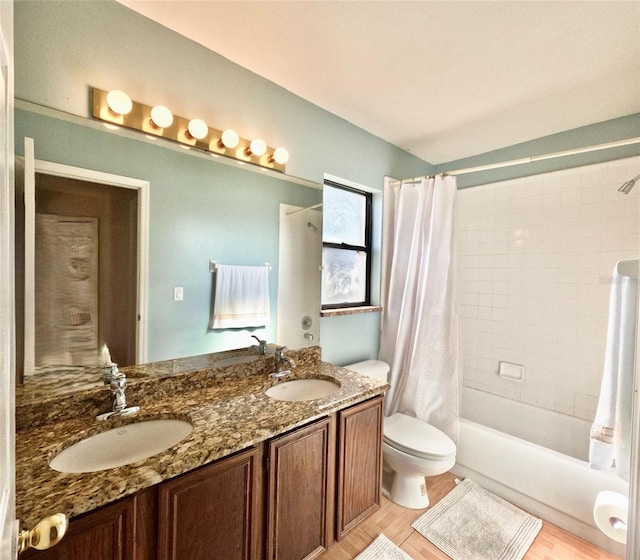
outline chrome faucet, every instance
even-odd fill
[[[276,372],[269,374],[269,377],[278,378],[283,377],[289,374],[291,369],[296,367],[294,360],[286,355],[286,346],[282,346],[276,348],[275,355],[275,366]],[[281,366],[284,362],[288,367],[285,369],[281,369]]]
[[[267,351],[267,344],[266,340],[262,340],[260,339],[255,335],[250,335],[259,342],[258,343],[257,351],[259,355],[266,355]]]
[[[112,417],[117,416],[132,414],[140,410],[140,406],[127,407],[125,392],[127,382],[126,375],[118,370],[117,365],[114,364],[108,369],[103,370],[102,375],[105,385],[109,385],[112,396],[112,411],[97,415],[97,420],[105,420]]]

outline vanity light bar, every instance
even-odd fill
[[[161,106],[151,107],[135,101],[131,101],[125,93],[117,90],[109,92],[96,88],[91,88],[92,96],[92,117],[107,123],[132,129],[154,137],[163,138],[216,155],[226,156],[240,161],[283,172],[288,158],[287,149],[270,147],[261,139],[248,140],[240,137],[232,129],[224,131],[209,127],[202,119],[188,119],[173,115],[168,108]]]

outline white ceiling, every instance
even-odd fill
[[[614,1],[401,1],[246,1],[118,0],[125,5],[375,135],[435,164],[462,158],[593,123],[640,112],[640,2]]]

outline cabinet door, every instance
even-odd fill
[[[160,484],[159,493],[159,559],[164,560],[250,560],[252,556],[252,530],[257,509],[257,478],[255,474],[258,453],[257,449],[253,448]]]
[[[317,557],[325,551],[331,543],[333,530],[333,505],[335,442],[333,418],[327,418],[272,440],[269,444],[268,468],[269,472],[267,534],[267,560],[306,560]]]
[[[135,497],[130,497],[71,520],[67,532],[59,544],[45,551],[28,550],[21,558],[39,560],[135,560],[134,534],[135,528]]]
[[[338,462],[337,483],[338,487],[337,506],[337,539],[343,537],[380,506],[382,467],[382,424],[383,418],[382,397],[377,397],[339,412],[338,443]]]

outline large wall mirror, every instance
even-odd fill
[[[113,361],[122,365],[158,361],[252,346],[256,337],[293,348],[319,344],[321,225],[322,186],[276,173],[231,164],[206,154],[187,151],[163,141],[147,139],[133,132],[108,130],[100,123],[19,102],[15,114],[16,153],[24,158],[23,138],[34,138],[36,167],[44,161],[105,176],[110,174],[148,184],[146,215],[141,215],[138,191],[91,179],[55,177],[42,170],[35,173],[34,280],[28,288],[26,300],[33,299],[35,321],[26,338],[33,337],[35,368],[31,367],[25,380],[36,379],[41,365],[75,372],[84,364],[99,360],[104,343],[109,348]],[[215,277],[209,268],[212,260],[222,264],[269,266],[270,321],[263,327],[213,330],[209,325]],[[17,267],[24,275],[24,213],[17,211]],[[49,302],[54,300],[72,310],[64,319]],[[24,348],[24,317],[20,311],[19,345]],[[140,226],[149,237],[140,251]],[[21,311],[26,303],[21,292],[16,305]],[[67,350],[75,345],[79,350],[72,356]],[[24,284],[24,277],[18,281],[18,292]]]

